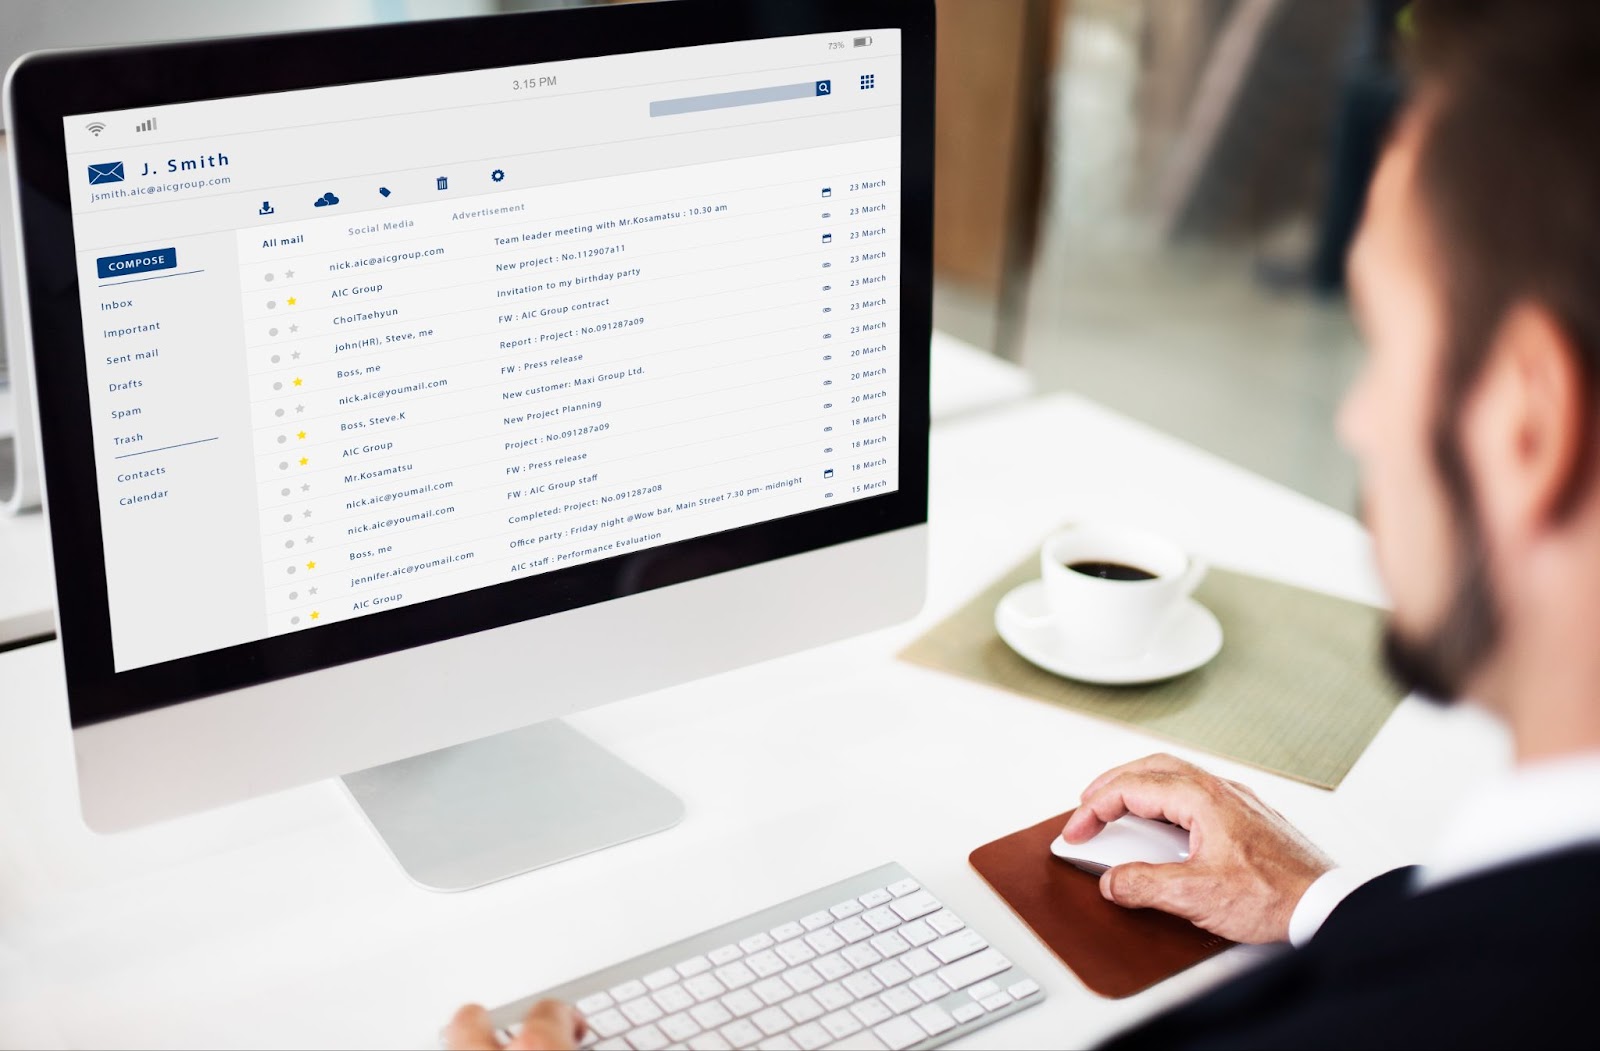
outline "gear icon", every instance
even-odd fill
[[[495,169],[491,174],[491,179],[496,182],[500,182],[504,180],[505,176],[505,172],[500,169]]]

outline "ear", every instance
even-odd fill
[[[1463,442],[1471,462],[1480,510],[1489,529],[1506,542],[1527,542],[1560,523],[1581,491],[1582,475],[1589,467],[1586,448],[1590,433],[1590,401],[1577,349],[1546,307],[1524,302],[1509,311],[1497,334],[1463,419]]]

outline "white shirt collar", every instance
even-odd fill
[[[1584,843],[1600,841],[1600,753],[1589,753],[1517,766],[1470,794],[1460,809],[1445,824],[1428,861],[1416,878],[1416,890],[1429,890],[1445,883]]]

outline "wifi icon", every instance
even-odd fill
[[[99,122],[91,122],[86,125],[87,130],[97,137],[106,129],[106,124]]]

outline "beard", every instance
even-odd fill
[[[1466,691],[1471,678],[1491,653],[1499,636],[1499,616],[1475,511],[1457,519],[1461,523],[1456,546],[1454,591],[1442,617],[1432,628],[1417,636],[1406,633],[1392,619],[1384,632],[1383,658],[1390,675],[1406,690],[1440,705],[1450,705]]]

